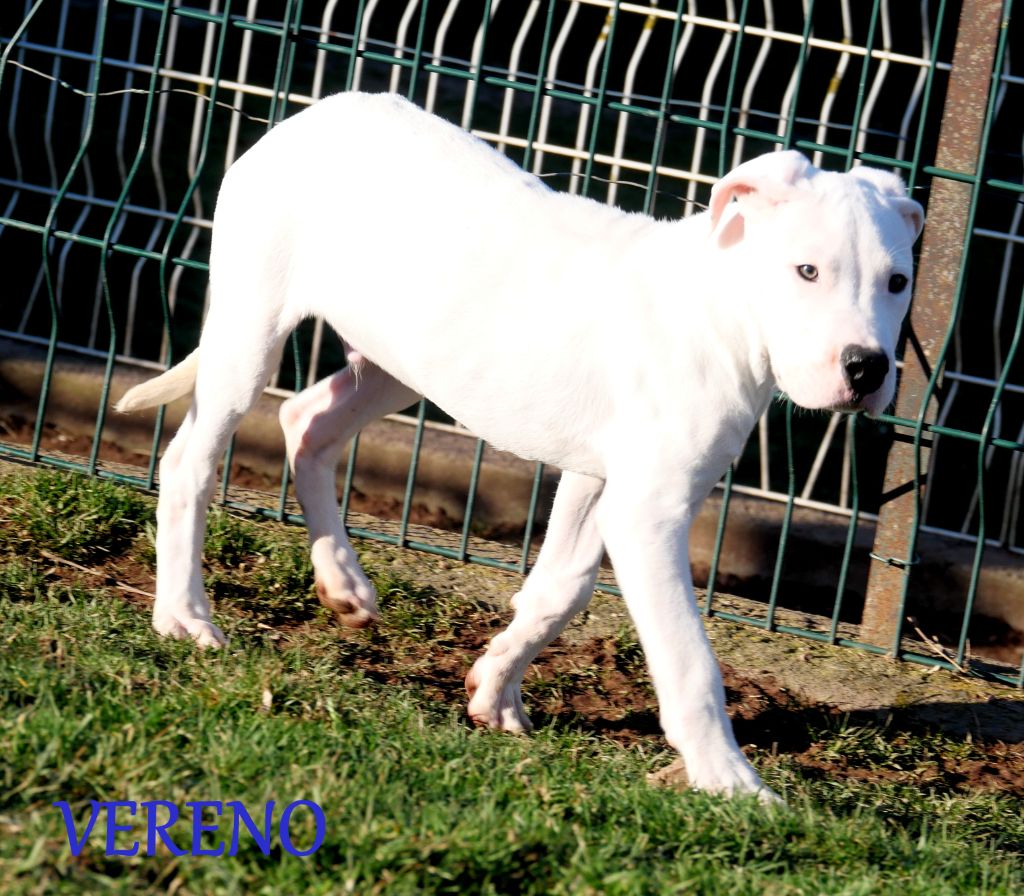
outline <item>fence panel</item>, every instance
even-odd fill
[[[940,184],[965,185],[971,197],[957,282],[944,285],[954,322],[939,319],[931,408],[903,406],[881,419],[800,414],[781,401],[772,407],[709,505],[693,551],[696,576],[708,584],[705,611],[759,626],[989,674],[1011,683],[1024,684],[1021,491],[1024,474],[1024,372],[1018,355],[1024,275],[1021,259],[1022,85],[1009,51],[1020,28],[1004,3],[983,93],[965,100],[983,113],[976,171],[950,169],[937,154],[958,34],[993,3],[926,1],[919,4],[724,0],[527,0],[104,0],[10,0],[0,11],[0,105],[7,137],[0,140],[0,245],[6,272],[0,327],[7,350],[0,455],[73,467],[154,488],[157,453],[168,437],[164,412],[155,415],[141,455],[126,457],[127,431],[106,409],[132,370],[162,369],[193,346],[207,301],[206,262],[216,188],[225,169],[272,125],[329,92],[354,89],[398,92],[471,130],[558,188],[664,217],[699,211],[717,177],[743,159],[781,146],[802,149],[821,166],[843,170],[861,162],[899,170],[923,204]],[[386,431],[352,446],[339,484],[352,531],[458,559],[526,571],[541,529],[554,473],[502,458],[423,402]],[[886,464],[910,432],[915,459],[927,461],[909,487],[917,510],[898,532],[917,552],[899,571],[900,603],[881,640],[860,629],[875,542],[875,526],[887,503]],[[286,519],[296,518],[281,454],[270,458],[264,478],[245,476],[245,445],[226,462],[221,500]],[[281,397],[344,364],[337,337],[313,323],[300,329],[268,395]],[[75,456],[60,450],[74,424],[85,433]],[[385,477],[399,482],[385,502],[372,494]],[[80,373],[96,386],[68,391]],[[911,329],[905,354],[913,360],[918,340]]]

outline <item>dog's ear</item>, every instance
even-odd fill
[[[851,175],[874,186],[882,196],[889,200],[893,206],[902,216],[910,229],[914,242],[920,234],[924,223],[924,211],[921,205],[914,200],[907,197],[906,187],[902,178],[898,175],[886,170],[871,167],[859,166],[850,171]]]
[[[712,189],[709,209],[713,237],[721,248],[728,248],[743,237],[743,206],[750,208],[774,206],[787,201],[795,194],[797,183],[815,169],[802,153],[790,150],[765,154],[740,165],[720,180]],[[741,208],[734,211],[728,208],[734,196]]]

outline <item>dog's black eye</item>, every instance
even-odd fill
[[[811,282],[816,281],[819,273],[816,266],[809,264],[802,264],[797,267],[798,274],[804,279]]]
[[[906,287],[909,281],[907,276],[902,274],[895,274],[890,277],[888,287],[890,292],[894,294],[901,293]]]

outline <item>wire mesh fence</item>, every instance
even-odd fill
[[[0,105],[7,137],[0,141],[0,249],[6,262],[0,331],[13,358],[37,354],[38,372],[0,444],[0,455],[68,465],[152,487],[168,421],[156,415],[141,474],[117,467],[122,432],[106,410],[125,370],[162,368],[194,346],[207,299],[206,262],[216,188],[225,169],[272,125],[326,94],[351,89],[398,92],[472,131],[557,188],[663,217],[700,211],[716,178],[745,158],[780,147],[801,148],[823,167],[844,169],[863,162],[898,170],[928,210],[933,246],[959,249],[958,261],[924,269],[902,363],[924,374],[912,400],[880,419],[802,414],[781,401],[774,405],[714,497],[694,559],[697,578],[707,584],[705,610],[756,625],[987,674],[1022,685],[1024,535],[1020,504],[1024,464],[1024,372],[1018,352],[1022,322],[1022,75],[1015,74],[1010,54],[1019,33],[1010,2],[960,2],[675,0],[629,3],[606,0],[105,0],[10,0],[0,11]],[[380,438],[400,445],[400,461],[381,461],[379,445],[353,446],[340,485],[353,532],[450,556],[525,571],[541,530],[553,472],[504,460],[425,402]],[[337,337],[313,322],[299,331],[269,394],[283,396],[344,364]],[[73,399],[75,418],[88,420],[80,460],[61,453],[51,425],[68,417],[56,382],[91,364],[98,388]],[[236,488],[249,484],[228,456],[221,499],[283,518],[295,517],[282,458],[270,461],[277,500]],[[951,164],[942,144],[957,88],[978,118],[978,135]],[[460,458],[440,516],[420,512],[438,491],[438,456]],[[400,483],[389,505],[361,503],[383,463]],[[983,61],[975,81],[957,53],[970,38]],[[863,627],[885,593],[887,611]],[[948,187],[954,195],[940,206],[931,200]],[[382,200],[403,206],[381,183]]]

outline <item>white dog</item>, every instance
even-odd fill
[[[603,550],[607,548],[649,663],[667,739],[683,755],[691,786],[712,792],[770,794],[738,748],[726,715],[721,678],[693,597],[687,550],[689,526],[700,504],[736,456],[777,388],[805,408],[882,411],[893,399],[895,379],[894,348],[911,293],[912,249],[924,216],[895,174],[864,168],[845,174],[821,172],[796,152],[777,152],[746,162],[716,184],[708,213],[664,222],[553,191],[475,137],[393,95],[342,94],[324,100],[274,128],[230,169],[219,192],[210,261],[212,301],[198,349],[175,368],[125,394],[119,410],[153,406],[195,391],[191,409],[160,464],[156,631],[215,647],[226,640],[212,620],[200,573],[204,518],[225,444],[278,365],[287,334],[306,316],[324,318],[351,347],[348,367],[284,403],[280,413],[298,499],[306,515],[319,598],[351,626],[365,626],[377,616],[376,598],[339,521],[335,469],[347,441],[368,422],[426,396],[496,447],[564,470],[538,563],[514,600],[515,620],[489,646],[467,677],[470,716],[480,724],[515,732],[529,728],[519,689],[528,664],[590,600]]]

